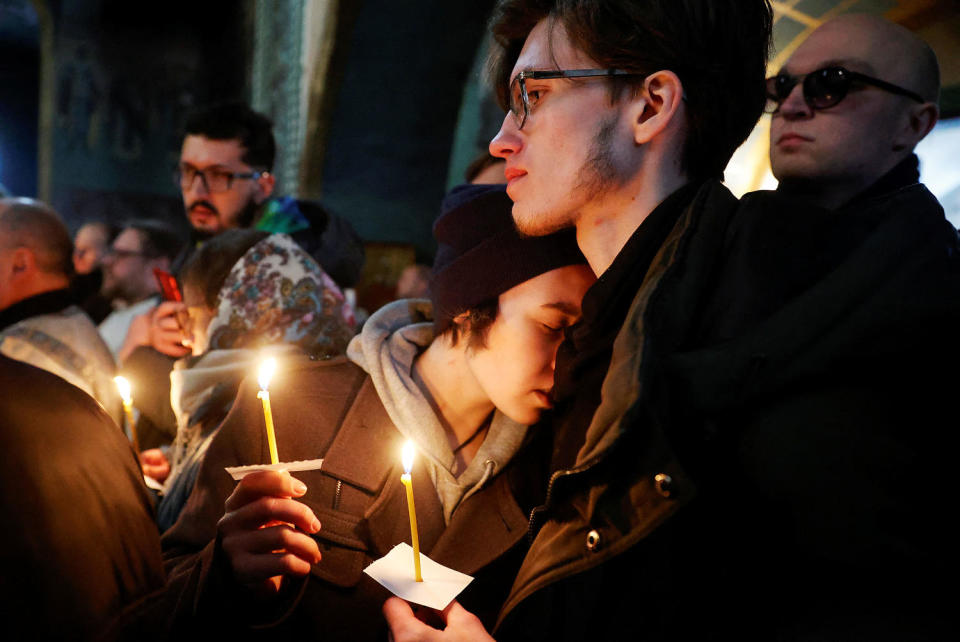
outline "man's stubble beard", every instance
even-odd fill
[[[571,193],[577,196],[577,200],[584,203],[594,202],[601,199],[614,188],[623,184],[624,180],[615,158],[613,143],[619,114],[615,114],[606,119],[601,120],[591,148],[590,155],[578,172],[579,180]]]
[[[624,183],[624,178],[617,163],[613,148],[613,142],[619,116],[615,114],[600,121],[587,157],[577,172],[578,181],[570,190],[568,203],[561,204],[552,212],[542,212],[528,216],[514,217],[518,231],[525,236],[544,236],[576,225],[582,205],[589,204],[602,199],[608,192]]]
[[[121,280],[111,278],[104,270],[104,280],[100,291],[100,295],[108,300],[113,301],[119,300],[129,305],[136,302],[136,293],[131,292],[125,283]]]

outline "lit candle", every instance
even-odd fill
[[[419,542],[411,474],[414,455],[414,446],[412,442],[408,440],[403,446],[402,455],[402,462],[405,473],[401,475],[401,481],[405,487],[406,491],[413,549],[415,578],[416,582],[422,582],[420,563]]]
[[[140,450],[136,430],[136,424],[133,413],[132,406],[131,386],[128,380],[122,376],[116,376],[114,380],[123,403],[123,406],[130,432],[131,440],[138,459],[140,458]]]
[[[273,358],[269,358],[261,363],[258,374],[258,382],[260,386],[260,390],[257,396],[262,402],[266,428],[267,437],[271,460],[271,464],[277,464],[279,461],[276,443],[272,414],[268,390],[268,387],[276,368],[276,360]]]

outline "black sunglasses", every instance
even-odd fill
[[[920,103],[926,102],[921,96],[914,92],[879,79],[852,71],[840,66],[829,66],[806,74],[794,76],[786,73],[781,73],[766,80],[767,105],[765,111],[770,114],[778,111],[782,103],[790,94],[795,86],[802,81],[802,89],[805,102],[811,109],[820,110],[835,106],[845,98],[854,82],[870,85],[892,93],[905,96]]]

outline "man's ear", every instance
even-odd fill
[[[894,141],[894,150],[913,149],[933,128],[939,119],[939,110],[937,104],[932,102],[927,102],[920,105],[912,106],[908,114],[904,125]]]
[[[457,315],[452,319],[452,323],[459,328],[460,332],[465,333],[469,331],[470,326],[469,315],[469,311],[464,311]]]
[[[635,143],[639,145],[648,143],[665,130],[675,117],[683,99],[683,86],[678,76],[673,71],[663,70],[650,75],[645,79],[643,89],[633,100],[631,119],[633,126]]]
[[[257,185],[257,190],[254,199],[255,203],[259,204],[268,199],[271,195],[275,187],[276,180],[274,175],[269,172],[263,172],[256,181]]]
[[[29,275],[36,271],[36,255],[30,248],[22,247],[18,247],[13,252],[11,259],[11,276],[17,277]]]
[[[471,322],[469,318],[469,311],[464,311],[452,318],[451,323],[451,327],[443,334],[448,340],[451,347],[458,345],[470,336],[471,328]]]

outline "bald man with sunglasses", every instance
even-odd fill
[[[915,146],[936,124],[938,117],[939,70],[937,60],[930,47],[907,29],[876,16],[864,14],[847,14],[824,23],[805,40],[776,76],[767,79],[768,112],[772,112],[770,143],[770,162],[781,192],[833,210],[844,205],[873,186],[884,191],[918,182]]]

